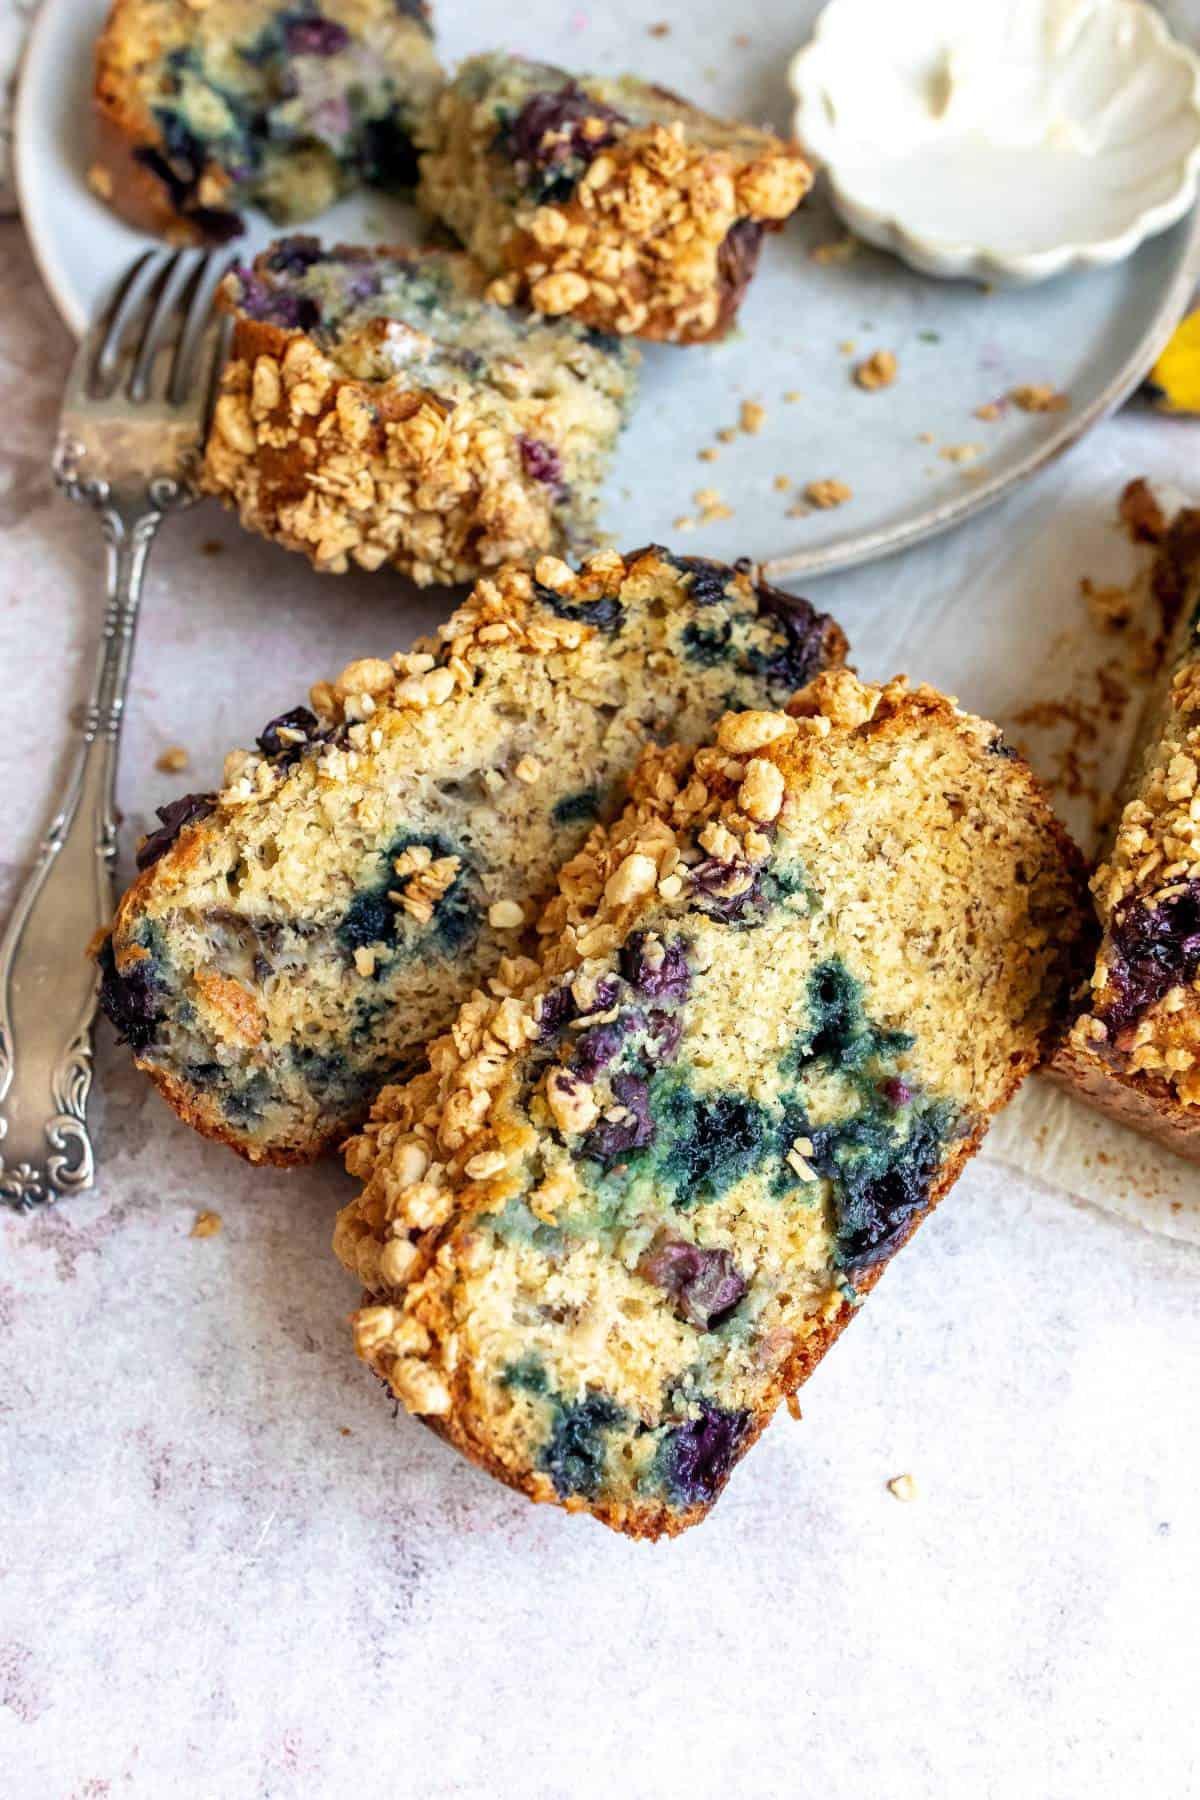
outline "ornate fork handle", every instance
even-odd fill
[[[189,502],[193,493],[184,483],[166,478],[120,491],[82,474],[82,445],[62,441],[53,462],[56,480],[67,495],[97,508],[107,545],[107,604],[99,655],[71,774],[0,944],[0,1199],[24,1209],[92,1186],[95,1164],[85,1113],[92,1080],[92,1025],[96,1008],[97,975],[86,946],[111,916],[116,845],[115,794],[116,757],[147,556],[165,512]]]

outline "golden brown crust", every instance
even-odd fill
[[[1152,1076],[1114,1070],[1069,1042],[1058,1048],[1044,1072],[1050,1079],[1121,1125],[1151,1139],[1185,1159],[1200,1163],[1200,1110],[1181,1105],[1169,1084]]]

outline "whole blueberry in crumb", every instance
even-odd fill
[[[825,665],[828,618],[818,612],[808,601],[761,583],[757,590],[760,613],[774,619],[782,641],[767,657],[766,672],[770,685],[788,695],[803,686]]]
[[[614,1059],[620,1050],[627,1034],[629,1019],[619,1018],[583,1031],[576,1040],[572,1061],[572,1068],[587,1081],[594,1081],[598,1073]]]
[[[1109,929],[1114,955],[1109,959],[1108,980],[1101,1009],[1115,1040],[1139,1015],[1162,999],[1172,987],[1193,982],[1200,970],[1200,880],[1191,879],[1178,885],[1177,891],[1152,906],[1138,899],[1117,909]]]
[[[747,926],[763,923],[761,880],[759,874],[748,862],[737,858],[727,861],[710,856],[691,869],[691,883],[698,907],[708,916],[723,923]]]
[[[137,851],[136,866],[140,871],[144,871],[158,861],[172,845],[186,826],[209,816],[216,808],[216,795],[211,793],[196,793],[187,795],[156,810],[160,825],[158,830],[147,836]]]
[[[682,940],[675,938],[665,943],[655,935],[640,931],[630,935],[621,951],[620,964],[622,974],[638,993],[647,998],[683,1001],[690,990],[691,974]]]
[[[533,94],[507,128],[507,145],[513,160],[539,179],[537,183],[541,199],[567,198],[583,171],[601,150],[614,141],[617,127],[626,122],[622,115],[590,96],[571,79],[559,91]]]
[[[718,274],[724,295],[727,312],[735,309],[755,273],[763,240],[763,226],[752,219],[740,219],[731,226],[718,250]]]
[[[557,450],[544,440],[521,434],[518,443],[523,469],[530,479],[556,490],[561,490],[563,483],[563,472],[561,459]]]
[[[662,1442],[659,1453],[659,1469],[668,1494],[677,1506],[707,1505],[715,1499],[737,1458],[750,1424],[748,1412],[726,1410],[707,1400],[700,1401],[699,1415],[669,1432]]]
[[[692,575],[687,589],[693,604],[699,607],[706,607],[724,602],[731,571],[727,566],[703,558],[680,556],[671,559],[679,572]]]
[[[728,1318],[748,1291],[748,1283],[737,1268],[730,1252],[722,1248],[708,1249],[682,1239],[669,1238],[649,1250],[638,1264],[639,1273],[670,1296],[680,1317],[700,1330],[714,1329]]]
[[[282,758],[289,762],[296,761],[306,744],[290,734],[300,733],[303,740],[310,740],[317,729],[318,722],[315,715],[306,707],[298,706],[271,720],[256,741],[263,755],[270,758]],[[290,735],[284,738],[280,736],[281,729]]]
[[[606,595],[590,602],[571,602],[535,580],[534,589],[537,600],[561,618],[586,624],[607,635],[615,635],[623,626],[625,614],[619,599],[614,595]]]
[[[542,997],[539,1023],[539,1040],[546,1041],[558,1036],[563,1029],[578,1013],[578,1008],[569,984],[565,983],[550,990]]]
[[[118,973],[111,936],[105,939],[97,958],[100,973],[99,1004],[117,1032],[121,1042],[128,1043],[136,1052],[145,1048],[155,1039],[158,1017],[155,984],[152,977],[153,959],[149,957],[134,962],[126,974]]]
[[[602,1118],[587,1134],[582,1143],[582,1154],[608,1167],[631,1151],[647,1147],[655,1139],[655,1124],[649,1110],[649,1090],[647,1082],[641,1077],[630,1074],[620,1074],[613,1079],[612,1086],[615,1101],[624,1111],[624,1116],[616,1120]]]
[[[240,289],[238,305],[244,316],[256,322],[272,324],[284,329],[312,330],[319,324],[321,315],[317,303],[308,296],[270,286],[251,270],[241,268],[237,271]]]

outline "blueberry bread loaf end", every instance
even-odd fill
[[[560,69],[495,52],[466,60],[424,119],[422,138],[420,202],[452,229],[493,279],[492,294],[506,301],[526,300],[542,313],[569,314],[606,331],[685,343],[717,340],[730,329],[756,264],[764,232],[782,226],[811,186],[812,172],[798,147],[759,130],[713,118],[668,92],[634,78],[575,77]]]
[[[321,247],[315,238],[297,236],[281,241],[227,281],[221,299],[237,323],[206,453],[205,486],[237,509],[244,525],[306,554],[319,569],[341,573],[352,563],[371,570],[389,562],[421,584],[465,582],[509,560],[581,553],[592,546],[600,485],[634,395],[636,353],[571,321],[552,321],[485,302],[479,273],[465,255]]]
[[[344,1140],[386,1080],[414,1063],[478,983],[516,979],[537,905],[599,817],[611,817],[643,745],[661,733],[698,743],[727,704],[776,704],[845,652],[839,628],[804,602],[755,583],[752,573],[654,551],[594,557],[578,575],[553,558],[483,581],[432,642],[390,662],[368,657],[267,726],[253,751],[232,754],[221,794],[191,795],[169,807],[139,854],[143,873],[122,900],[102,957],[102,1003],[143,1068],[186,1121],[255,1161],[304,1162]]]
[[[1200,1161],[1200,511],[1184,510],[1169,525],[1161,515],[1150,528],[1159,538],[1155,584],[1161,599],[1176,615],[1158,690],[1144,717],[1128,800],[1120,814],[1112,844],[1093,876],[1092,891],[1102,936],[1088,990],[1064,1046],[1054,1059],[1053,1072],[1092,1104],[1185,1157]]]
[[[101,155],[91,174],[92,186],[132,223],[180,243],[226,241],[242,232],[241,208],[253,202],[281,224],[314,217],[355,185],[411,186],[417,170],[412,140],[418,116],[431,102],[441,81],[424,0],[322,0],[287,6],[266,0],[115,0],[97,49],[96,88]]]
[[[738,1460],[843,1329],[889,1259],[951,1185],[994,1114],[1037,1060],[1056,1020],[1084,910],[1083,870],[1031,774],[991,728],[927,689],[868,688],[843,670],[818,677],[791,716],[759,711],[725,716],[712,748],[646,752],[623,817],[568,864],[543,923],[547,940],[538,974],[524,990],[470,1001],[414,1081],[385,1091],[346,1159],[364,1191],[339,1217],[334,1248],[370,1295],[353,1322],[357,1351],[399,1399],[476,1462],[529,1497],[587,1511],[635,1538],[677,1533],[705,1516]]]

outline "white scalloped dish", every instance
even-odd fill
[[[1135,0],[829,0],[810,43],[793,58],[788,75],[796,99],[795,134],[826,167],[836,208],[854,232],[932,275],[1024,283],[1125,258],[1147,237],[1175,223],[1194,204],[1200,167],[1200,60],[1170,35],[1157,11]]]

